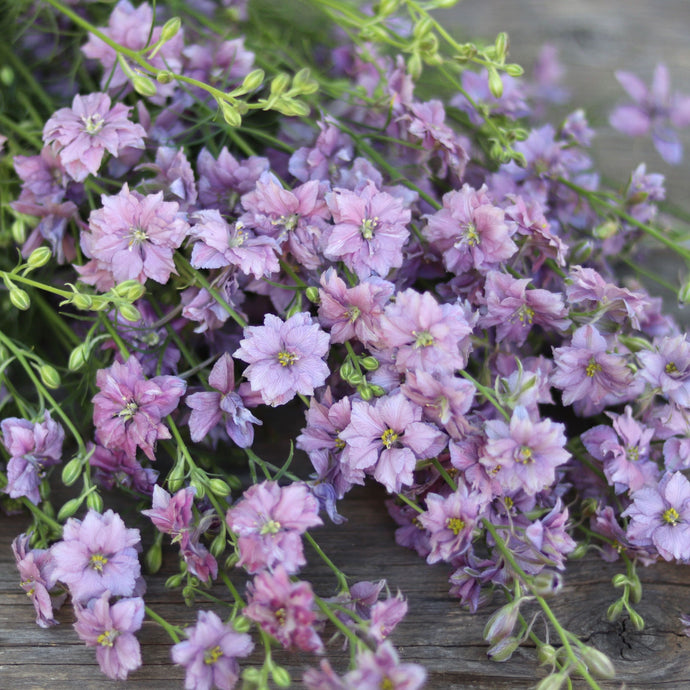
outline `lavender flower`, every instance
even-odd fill
[[[89,458],[89,464],[95,469],[94,478],[99,484],[109,490],[118,487],[124,487],[149,496],[152,494],[158,475],[157,471],[149,467],[144,467],[135,459],[122,450],[112,451],[97,444]]]
[[[426,676],[426,671],[422,666],[415,664],[401,664],[396,651],[392,644],[386,640],[374,651],[366,650],[358,654],[356,658],[356,668],[346,674],[343,679],[346,690],[379,690],[384,687],[388,690],[417,690],[423,687]]]
[[[139,529],[128,529],[119,515],[109,510],[102,515],[91,509],[82,521],[70,517],[63,529],[63,539],[52,546],[51,550],[55,563],[54,578],[66,584],[73,599],[78,602],[85,602],[94,597],[98,597],[107,590],[114,596],[131,596],[139,585],[140,567],[137,553],[141,549]]]
[[[94,407],[93,420],[98,442],[110,450],[123,450],[133,459],[136,454],[136,447],[141,448],[150,460],[155,460],[154,447],[157,440],[170,438],[170,432],[161,419],[176,409],[187,385],[181,378],[173,376],[157,376],[148,380],[144,378],[141,363],[131,355],[123,365],[115,361],[109,368],[98,370],[95,381],[100,391],[93,398]]]
[[[184,666],[186,670],[185,683],[186,690],[210,690],[215,687],[221,690],[231,690],[235,685],[240,673],[237,657],[244,657],[250,654],[254,646],[249,635],[236,632],[211,611],[199,611],[196,625],[187,629],[185,633],[188,639],[172,646],[171,655],[174,663]]]
[[[264,571],[258,574],[248,586],[248,604],[243,611],[244,615],[258,623],[262,629],[278,640],[285,649],[296,648],[304,651],[319,653],[324,650],[323,644],[314,627],[317,617],[314,611],[314,598],[311,586],[308,582],[302,581],[292,582],[285,568],[278,564],[273,572]]]
[[[635,74],[619,70],[615,76],[621,85],[633,100],[633,104],[619,106],[611,113],[609,121],[612,126],[627,135],[635,137],[646,136],[651,132],[652,140],[657,151],[666,162],[672,164],[680,163],[683,153],[683,147],[674,128],[681,128],[690,124],[690,97],[677,94],[671,94],[669,74],[665,65],[657,64],[650,90]]]
[[[127,147],[143,149],[146,132],[142,126],[127,119],[131,108],[117,102],[111,109],[111,101],[109,95],[102,93],[93,93],[85,96],[75,95],[71,108],[63,108],[55,112],[44,126],[43,139],[46,144],[54,146],[60,162],[68,174],[76,181],[81,182],[90,174],[97,174],[106,151],[116,157]]]
[[[244,373],[253,391],[260,393],[264,403],[273,406],[282,405],[298,394],[311,395],[315,388],[324,384],[330,370],[322,358],[328,353],[329,337],[313,321],[309,313],[304,312],[293,315],[284,322],[274,314],[265,314],[263,326],[250,326],[245,329],[245,336],[234,356],[250,364]]]
[[[654,351],[642,351],[637,354],[642,364],[640,375],[642,379],[652,385],[654,389],[678,405],[685,408],[690,408],[690,345],[685,334],[672,337],[666,337],[656,341]]]
[[[134,633],[141,628],[144,615],[144,600],[140,597],[120,599],[110,606],[110,592],[106,591],[98,599],[92,599],[87,608],[77,605],[75,609],[77,620],[74,627],[79,637],[90,647],[96,647],[96,657],[102,672],[112,679],[125,680],[130,672],[140,667],[142,662],[139,643]]]
[[[306,563],[303,553],[301,534],[311,527],[323,524],[318,514],[318,501],[310,494],[306,484],[297,483],[282,488],[276,482],[264,482],[252,486],[244,492],[243,498],[227,511],[226,520],[228,527],[238,535],[237,546],[240,558],[237,565],[244,566],[252,574],[266,568],[272,569],[281,563],[288,573],[293,573]]]
[[[155,485],[153,489],[152,508],[141,512],[149,518],[160,532],[171,535],[174,542],[180,540],[185,532],[189,531],[193,518],[192,506],[196,491],[194,487],[185,487],[179,490],[172,496],[159,485]]]

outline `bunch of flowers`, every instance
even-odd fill
[[[92,4],[49,0],[20,7],[17,21],[28,23],[1,78],[11,85],[15,68],[38,105],[28,122],[2,115],[4,169],[12,172],[2,211],[1,443],[3,510],[30,510],[35,524],[13,542],[20,577],[42,627],[56,625],[55,610],[70,601],[77,631],[109,677],[123,679],[142,664],[137,634],[146,615],[170,633],[172,662],[184,666],[189,689],[288,686],[292,679],[270,654],[271,645],[315,655],[301,682],[311,689],[421,688],[426,670],[400,659],[389,638],[409,606],[384,580],[351,584],[311,535],[326,521],[341,524],[340,506],[353,486],[375,481],[384,488],[398,543],[449,569],[450,595],[474,612],[499,594],[504,600],[484,628],[489,658],[505,661],[529,635],[549,671],[538,687],[557,688],[579,674],[593,688],[615,673],[610,659],[563,628],[547,603],[562,587],[567,560],[593,550],[624,565],[608,618],[626,615],[640,629],[638,563],[687,562],[690,551],[690,340],[631,273],[622,281],[620,265],[636,268],[654,239],[687,260],[690,254],[659,212],[664,178],[639,165],[619,194],[602,187],[588,151],[594,133],[580,109],[551,125],[543,113],[564,99],[555,52],[546,49],[531,79],[507,59],[507,35],[484,47],[456,42],[428,12],[451,1],[383,0],[375,6],[308,0],[299,38],[287,39],[267,4],[195,2]],[[670,127],[690,124],[690,98],[670,95],[666,71],[659,66],[651,92],[632,74],[617,76],[636,104],[616,108],[610,123],[631,135],[651,133],[664,159],[678,161],[683,150]],[[145,604],[147,576],[162,567],[164,534],[179,551],[179,572],[167,581],[192,605],[216,582],[226,586],[223,600],[182,631]],[[306,469],[267,461],[254,449],[267,407],[302,407],[303,421],[294,441]],[[48,55],[38,39],[49,26],[77,36],[76,53]],[[314,554],[333,569],[336,587],[322,592],[299,574]],[[344,643],[351,652],[351,668],[334,668],[326,654]],[[420,75],[437,70],[446,90],[426,93]],[[245,663],[259,639],[266,652],[262,663]],[[519,611],[535,608],[546,638]],[[33,50],[32,70],[20,65]]]

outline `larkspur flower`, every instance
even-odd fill
[[[638,353],[642,366],[640,373],[641,378],[652,386],[656,390],[681,407],[690,408],[690,345],[685,334],[671,337],[665,337],[654,342],[655,350],[644,350]]]
[[[384,688],[388,690],[418,690],[423,687],[426,677],[426,670],[418,664],[406,663],[401,663],[393,645],[388,641],[384,641],[375,651],[367,650],[360,652],[356,657],[356,668],[345,675],[343,679],[346,690],[380,690]]]
[[[389,596],[385,599],[374,603],[371,609],[371,613],[367,632],[369,636],[379,644],[387,639],[407,613],[408,607],[407,602],[399,590],[395,596]]]
[[[122,150],[128,147],[143,149],[146,132],[142,126],[127,119],[131,108],[117,102],[111,109],[111,98],[105,93],[93,93],[85,96],[75,95],[71,108],[63,108],[54,113],[44,126],[43,139],[46,144],[54,146],[60,162],[68,174],[76,181],[81,182],[90,174],[97,174],[106,151],[116,158]]]
[[[328,352],[329,338],[307,312],[295,314],[284,321],[272,314],[265,314],[263,326],[250,326],[245,329],[245,338],[240,341],[240,347],[232,356],[249,364],[244,373],[253,391],[259,392],[265,404],[276,406],[286,403],[298,394],[312,395],[315,389],[325,383],[329,370],[323,359]]]
[[[93,475],[94,479],[99,485],[111,490],[117,487],[123,487],[150,496],[154,489],[159,472],[149,467],[144,467],[136,458],[132,457],[122,450],[116,450],[112,451],[96,443],[93,451],[89,457],[89,464],[95,470]]]
[[[681,472],[665,473],[658,485],[644,487],[632,494],[632,503],[621,515],[630,518],[626,533],[628,538],[633,545],[645,547],[653,546],[664,559],[668,561],[675,559],[685,562],[689,561],[690,545],[690,482]]]
[[[93,397],[94,408],[93,419],[98,442],[108,449],[124,451],[131,458],[135,457],[138,446],[150,460],[155,460],[154,447],[157,440],[170,438],[170,431],[160,420],[176,409],[187,385],[181,378],[173,376],[158,376],[148,379],[144,378],[141,364],[133,355],[124,364],[114,362],[109,368],[98,370],[95,381],[100,391]]]
[[[279,641],[285,649],[300,649],[304,651],[318,653],[324,650],[323,644],[314,626],[319,622],[315,610],[314,595],[310,584],[305,581],[292,582],[285,568],[278,564],[272,572],[264,571],[256,575],[253,581],[248,584],[248,604],[243,611],[244,615],[259,624],[261,628]]]
[[[236,632],[211,611],[199,611],[196,624],[184,630],[188,639],[174,645],[171,650],[172,661],[185,667],[185,690],[210,690],[215,687],[221,690],[231,690],[238,680],[240,671],[237,658],[248,656],[254,647],[249,634]]]
[[[113,284],[133,279],[143,283],[149,278],[164,285],[172,275],[177,273],[173,259],[174,251],[189,233],[190,227],[180,216],[177,202],[163,202],[163,192],[145,196],[130,191],[126,182],[119,193],[113,196],[101,195],[103,207],[92,211],[89,217],[88,231],[81,232],[81,244],[84,254],[91,259],[95,267],[110,274]],[[90,278],[88,269],[77,267],[84,282],[97,282]]]
[[[140,512],[149,518],[160,532],[171,535],[174,541],[180,540],[183,534],[190,529],[193,518],[192,506],[196,491],[194,487],[185,487],[177,491],[173,496],[158,485],[153,487],[152,508]]]
[[[130,596],[141,586],[138,553],[141,548],[139,530],[126,527],[122,518],[110,509],[102,515],[91,509],[82,521],[71,517],[64,525],[62,540],[50,547],[55,563],[54,578],[67,586],[74,601],[85,602],[94,597],[98,597],[107,590],[114,596]]]
[[[75,606],[76,619],[74,627],[79,637],[90,647],[96,647],[96,657],[102,672],[112,679],[125,680],[129,673],[140,667],[142,662],[139,643],[135,635],[142,625],[144,614],[144,602],[141,597],[123,598],[111,605],[109,601],[111,593],[106,591],[100,597],[89,602],[88,606]]]
[[[320,131],[312,147],[301,147],[292,154],[289,163],[289,172],[296,178],[302,182],[327,179],[334,171],[350,162],[353,155],[353,145],[349,138],[329,119],[325,118],[317,123]]]
[[[297,483],[282,488],[276,482],[264,482],[252,486],[244,492],[243,498],[228,510],[226,520],[228,527],[238,535],[239,566],[243,566],[252,574],[266,568],[274,568],[281,563],[288,573],[294,573],[305,563],[301,535],[309,528],[323,524],[318,514],[318,502],[305,484]]]

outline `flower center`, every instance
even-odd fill
[[[518,311],[517,315],[520,322],[524,325],[532,325],[535,313],[533,309],[526,305],[523,305]]]
[[[522,464],[528,464],[534,462],[533,453],[531,449],[528,446],[522,445],[515,451],[514,456],[515,461]]]
[[[346,442],[338,436],[337,435],[334,441],[335,443],[335,447],[337,450],[341,450],[345,448],[346,444]]]
[[[448,518],[446,522],[446,527],[452,531],[456,537],[465,527],[465,522],[460,518],[455,517],[453,518]]]
[[[455,248],[459,248],[458,244],[459,245],[466,243],[470,247],[477,246],[480,242],[480,237],[474,224],[475,223],[468,223],[465,229],[464,235],[461,237],[460,241],[455,244]]]
[[[585,371],[588,378],[593,378],[596,373],[602,370],[601,365],[595,361],[593,356],[589,361]]]
[[[666,374],[671,374],[678,373],[678,369],[674,362],[670,362],[665,365],[665,366],[664,370]]]
[[[119,412],[117,416],[127,421],[131,420],[138,410],[138,404],[132,400],[127,402],[124,408]]]
[[[345,315],[348,319],[350,323],[354,323],[361,315],[361,311],[358,307],[353,305],[345,313]]]
[[[208,649],[204,651],[204,663],[207,665],[213,665],[224,655],[219,645],[217,645],[212,648]]]
[[[295,229],[298,223],[299,219],[299,215],[295,213],[287,215],[281,215],[278,219],[271,221],[272,225],[278,225],[282,226],[285,230],[289,232]]]
[[[260,533],[262,535],[271,534],[275,534],[279,532],[281,528],[281,523],[270,518],[267,522],[265,522],[261,528]]]
[[[145,230],[141,228],[132,226],[130,229],[130,235],[129,248],[140,245],[148,240],[148,236]]]
[[[675,508],[671,507],[665,511],[662,515],[662,519],[667,523],[672,526],[677,525],[680,520],[680,517],[678,513]]]
[[[277,358],[282,367],[286,367],[291,366],[297,362],[298,358],[299,357],[295,354],[284,350],[277,353]]]
[[[380,690],[394,690],[394,685],[392,680],[387,676],[382,679],[380,686]]]
[[[381,437],[382,442],[387,449],[390,449],[395,442],[398,438],[398,435],[393,429],[389,428],[384,431]]]
[[[88,116],[82,116],[82,121],[84,125],[85,131],[89,134],[94,134],[100,131],[104,124],[104,118],[100,114],[96,113]]]
[[[632,462],[635,462],[639,460],[639,448],[636,444],[627,448],[627,459]]]
[[[243,229],[244,225],[238,221],[235,226],[235,230],[230,236],[228,240],[228,247],[233,248],[242,246],[248,235]]]
[[[91,556],[90,561],[90,567],[98,572],[102,573],[104,567],[108,562],[108,558],[101,554],[97,553]]]
[[[286,621],[286,613],[285,608],[281,607],[274,612],[274,617],[275,615],[276,620],[280,626],[284,626]]]
[[[119,635],[119,631],[115,630],[106,630],[97,637],[97,643],[102,646],[107,647],[113,647],[114,641]]]
[[[423,330],[425,331],[412,331],[412,333],[415,337],[415,341],[413,347],[415,349],[431,346],[434,342],[434,338],[429,331]]]
[[[367,218],[363,219],[360,228],[360,232],[363,238],[368,240],[373,238],[374,231],[379,228],[379,220],[377,216],[373,218]]]

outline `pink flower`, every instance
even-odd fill
[[[146,132],[143,127],[130,121],[127,116],[132,109],[118,102],[110,109],[111,102],[110,97],[103,93],[93,93],[85,96],[75,95],[71,108],[63,108],[55,112],[44,125],[43,138],[46,144],[55,146],[58,158],[65,170],[74,180],[81,182],[90,174],[97,174],[106,151],[116,158],[126,147],[143,149]]]
[[[158,485],[153,487],[152,509],[140,511],[149,518],[160,532],[171,535],[174,541],[181,539],[183,534],[189,530],[193,519],[192,507],[196,491],[194,487],[185,487],[179,490],[172,496]]]

